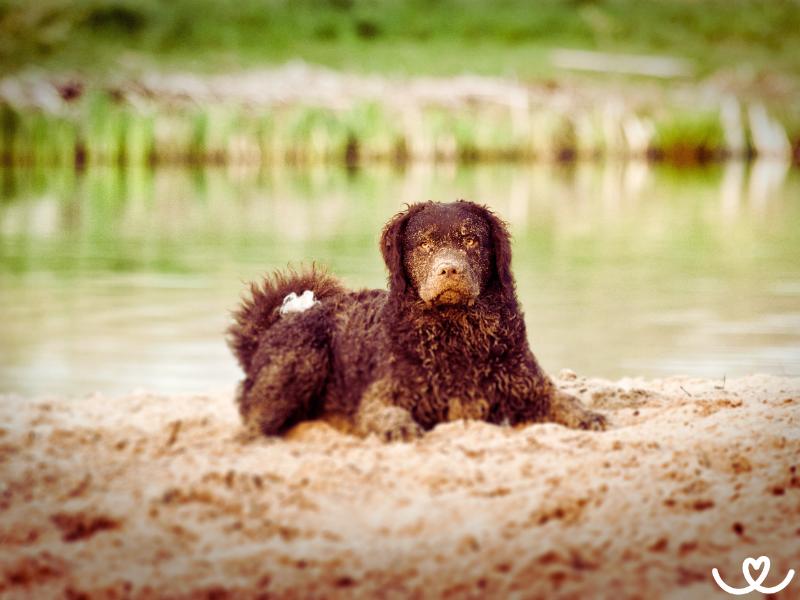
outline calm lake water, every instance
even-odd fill
[[[581,374],[602,377],[692,375],[718,379],[756,372],[800,376],[800,174],[777,163],[733,164],[698,170],[680,170],[636,164],[580,165],[572,167],[487,165],[474,167],[414,166],[401,170],[389,168],[286,170],[189,169],[131,170],[0,170],[0,392],[82,394],[97,391],[115,394],[140,389],[168,392],[205,392],[231,389],[240,375],[222,336],[245,281],[274,268],[313,260],[328,265],[352,287],[382,287],[386,278],[376,243],[382,224],[406,202],[468,198],[490,205],[509,222],[515,239],[513,265],[534,351],[551,373],[567,366]]]

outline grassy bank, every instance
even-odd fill
[[[121,62],[208,71],[281,63],[293,58],[346,70],[416,74],[449,74],[465,72],[536,77],[552,75],[549,50],[561,47],[650,54],[666,54],[691,61],[694,74],[701,76],[729,67],[800,75],[800,11],[795,0],[707,0],[702,2],[618,0],[541,0],[533,4],[520,0],[487,3],[468,0],[452,0],[397,2],[366,0],[172,0],[72,0],[0,0],[0,69],[9,73],[32,65],[49,69],[116,70]]]
[[[360,100],[338,107],[297,104],[254,106],[231,103],[146,103],[122,100],[104,91],[94,91],[51,110],[38,106],[16,106],[0,103],[0,161],[5,164],[75,165],[236,164],[298,164],[338,163],[351,165],[378,162],[402,163],[412,161],[467,162],[491,160],[558,161],[610,158],[645,158],[679,164],[703,163],[730,157],[747,158],[754,156],[798,157],[800,130],[797,121],[757,104],[740,103],[730,98],[694,109],[679,105],[617,107],[612,103],[581,106],[567,110],[553,103],[515,105],[489,102],[453,106],[415,103],[399,106],[377,100]]]

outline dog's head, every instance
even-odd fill
[[[513,297],[514,283],[510,268],[510,239],[504,223],[485,207],[463,200],[451,203],[428,202],[409,206],[407,210],[395,216],[384,228],[381,239],[381,250],[390,274],[389,286],[391,294],[415,294],[428,305],[471,305],[481,295],[495,289]]]

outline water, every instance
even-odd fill
[[[272,268],[314,260],[328,265],[352,287],[383,287],[386,275],[376,246],[381,225],[406,202],[463,197],[487,203],[509,221],[515,240],[513,265],[534,351],[550,372],[566,367],[586,375],[610,377],[686,374],[718,379],[756,372],[800,376],[800,173],[766,161],[750,166],[734,163],[702,170],[677,170],[640,164],[579,165],[575,167],[486,165],[472,167],[414,166],[401,171],[392,168],[286,170],[187,169],[135,170],[0,170],[0,392],[43,394],[125,393],[138,388],[163,392],[201,392],[231,389],[240,374],[224,343],[223,332],[245,282]]]

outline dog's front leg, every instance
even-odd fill
[[[571,428],[593,430],[606,430],[607,422],[605,417],[586,408],[579,399],[558,389],[554,383],[539,366],[531,353],[521,357],[512,370],[508,372],[501,380],[509,390],[503,414],[513,424],[540,422],[555,422]]]
[[[407,441],[420,437],[424,432],[423,428],[415,421],[409,411],[391,403],[392,385],[387,379],[381,379],[370,385],[363,395],[355,417],[356,432],[360,435],[365,436],[375,434],[384,441]]]

